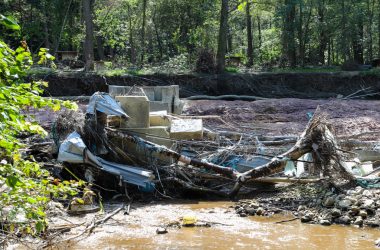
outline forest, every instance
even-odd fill
[[[57,51],[79,51],[83,61],[93,60],[112,61],[112,68],[132,69],[145,67],[150,68],[160,66],[173,67],[180,71],[224,71],[229,58],[248,69],[267,71],[273,68],[319,66],[334,66],[346,63],[369,64],[380,55],[380,1],[372,0],[284,0],[280,1],[262,0],[157,0],[106,0],[102,1],[86,0],[19,0],[15,1],[5,0],[0,2],[0,10],[4,16],[11,15],[21,26],[21,35],[27,42],[32,53],[37,52],[41,47],[50,49],[50,53],[55,55]],[[200,64],[204,59],[210,64],[216,63],[208,67],[197,65],[197,60]],[[6,41],[19,42],[10,36],[6,36]],[[83,57],[88,53],[88,58]]]

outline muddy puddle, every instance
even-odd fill
[[[158,203],[138,206],[133,209],[129,215],[120,214],[101,227],[96,229],[93,235],[62,247],[73,249],[373,249],[375,240],[380,238],[380,230],[367,228],[363,229],[350,226],[340,226],[336,225],[330,226],[303,224],[297,220],[279,224],[275,223],[292,217],[281,215],[270,217],[253,217],[241,218],[233,212],[232,203],[228,202],[184,202],[186,203],[166,204]],[[189,214],[196,216],[199,220],[217,223],[210,228],[200,227],[188,228],[184,227],[180,229],[168,228],[168,234],[157,235],[156,230],[159,226]]]

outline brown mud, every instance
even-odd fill
[[[120,212],[105,224],[96,228],[91,235],[55,245],[52,249],[253,249],[370,249],[374,247],[374,242],[379,236],[379,229],[366,229],[335,225],[328,227],[317,225],[302,224],[299,220],[279,224],[275,223],[292,217],[285,215],[277,215],[270,217],[257,217],[241,218],[235,213],[231,202],[212,202],[178,201],[174,203],[169,202],[142,204],[133,204],[129,216]],[[163,235],[156,234],[156,228],[173,221],[179,221],[181,217],[190,214],[201,220],[216,223],[210,227],[196,227],[168,228],[168,233]],[[70,221],[76,224],[92,220],[96,214],[90,214],[80,217],[65,217],[63,221],[60,216],[56,216],[54,220],[56,224],[66,224]],[[73,236],[80,233],[83,227],[77,227],[63,237]],[[108,212],[120,206],[120,204],[107,204],[106,208]],[[62,237],[57,237],[54,242],[59,242]]]

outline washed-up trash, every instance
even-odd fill
[[[185,215],[184,217],[183,215],[182,221],[182,225],[185,226],[194,226],[197,221],[197,217],[193,215]]]
[[[114,115],[126,118],[130,117],[123,111],[123,110],[119,105],[109,94],[101,92],[95,92],[90,98],[86,111],[87,114],[95,114],[97,110],[98,111],[103,113],[107,115]]]
[[[295,165],[293,161],[287,161],[285,168],[284,173],[286,176],[295,176],[297,172]]]
[[[138,186],[141,191],[150,192],[154,190],[155,186],[152,182],[154,176],[152,172],[144,169],[133,167],[126,165],[110,162],[103,159],[94,155],[88,150],[81,137],[77,132],[72,132],[61,145],[59,151],[58,157],[58,161],[62,162],[75,163],[82,163],[89,164],[93,166],[97,167],[106,172],[114,175],[120,177],[122,181],[131,184]]]

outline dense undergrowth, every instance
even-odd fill
[[[30,234],[37,236],[44,232],[47,227],[46,210],[47,204],[53,199],[67,199],[77,193],[77,188],[81,183],[73,182],[57,181],[31,157],[27,157],[21,153],[24,146],[20,140],[20,135],[27,136],[34,133],[43,136],[47,136],[47,132],[27,114],[23,111],[29,108],[50,108],[56,111],[62,107],[76,109],[76,104],[42,97],[43,87],[47,87],[47,83],[40,81],[25,83],[23,79],[26,75],[26,71],[30,68],[33,63],[32,56],[25,41],[21,41],[21,46],[15,50],[11,49],[3,40],[0,34],[0,233],[7,234],[12,233],[18,236]],[[17,35],[20,27],[11,19],[0,14],[0,24]],[[50,60],[54,59],[45,48],[39,51],[39,64],[45,64]]]

